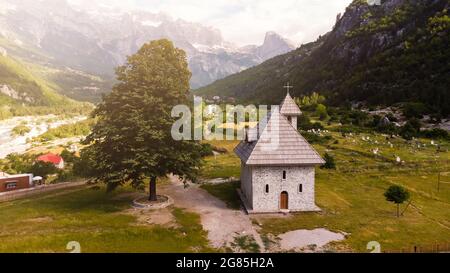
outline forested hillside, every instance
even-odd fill
[[[9,117],[19,115],[59,113],[70,113],[73,111],[84,112],[91,108],[90,104],[77,102],[59,94],[56,90],[58,86],[33,73],[32,65],[28,65],[5,54],[0,56],[0,120]]]
[[[330,103],[340,105],[350,102],[365,102],[371,105],[390,105],[401,102],[421,102],[426,104],[431,112],[450,115],[450,102],[448,89],[450,76],[450,19],[449,14],[450,0],[382,0],[380,5],[369,5],[365,0],[355,0],[346,10],[343,16],[338,16],[336,24],[332,31],[319,38],[316,42],[307,44],[292,52],[272,59],[260,65],[218,81],[213,84],[196,91],[198,95],[233,97],[242,102],[278,103],[286,93],[282,86],[289,81],[295,86],[293,96],[318,92],[327,96]]]

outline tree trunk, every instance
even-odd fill
[[[397,204],[397,217],[400,217],[399,210],[399,208],[400,204]]]
[[[152,177],[150,178],[149,189],[149,201],[157,201],[156,186],[156,177]]]

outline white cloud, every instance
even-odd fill
[[[97,3],[103,6],[116,7],[123,9],[144,9],[155,12],[164,12],[174,17],[215,27],[221,30],[225,39],[241,45],[255,43],[260,45],[266,31],[274,31],[292,40],[298,44],[315,40],[320,35],[330,30],[334,23],[337,14],[344,11],[346,6],[350,4],[351,0],[224,0],[71,0],[69,1],[87,4]]]
[[[130,10],[138,8],[139,7],[135,4],[138,3],[134,0],[67,0],[70,4],[75,5],[84,9],[92,9],[96,8],[101,7],[117,8],[125,10]]]

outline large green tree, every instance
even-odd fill
[[[95,180],[106,182],[108,190],[112,190],[121,185],[129,183],[136,188],[143,188],[145,179],[150,178],[149,200],[153,201],[157,200],[156,189],[156,181],[158,177],[174,174],[185,180],[195,178],[198,168],[201,163],[200,144],[194,141],[175,141],[171,136],[171,128],[175,119],[171,117],[172,108],[176,105],[187,105],[189,101],[189,82],[191,74],[188,68],[185,52],[174,47],[169,40],[163,39],[145,44],[138,52],[128,58],[126,64],[117,68],[116,73],[118,82],[109,95],[105,96],[93,114],[99,121],[93,126],[91,134],[87,137],[85,142],[91,144],[88,148],[95,170]]]

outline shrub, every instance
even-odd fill
[[[302,108],[305,109],[311,106],[315,106],[318,104],[323,103],[326,99],[325,97],[316,92],[314,92],[310,95],[312,96],[304,96],[301,98],[296,98],[295,100],[298,105]]]
[[[353,110],[349,113],[349,117],[351,120],[352,124],[360,126],[362,126],[366,125],[366,124],[369,119],[369,114],[359,110]]]
[[[426,138],[435,139],[450,139],[450,135],[446,130],[438,128],[436,128],[429,130],[425,130],[420,133]]]
[[[309,118],[305,113],[298,118],[297,125],[298,129],[305,131],[311,130],[313,129],[317,130],[319,129],[323,130],[324,128],[321,123],[318,122],[312,123]]]
[[[400,130],[400,136],[407,140],[410,140],[417,135],[417,131],[409,124],[405,124]]]
[[[389,113],[385,116],[392,122],[398,122],[398,119],[391,113]]]
[[[318,104],[316,107],[316,113],[322,121],[323,120],[324,120],[328,118],[328,114],[326,106],[322,104]]]
[[[320,136],[316,134],[307,132],[301,132],[302,136],[311,144],[325,144],[333,140],[334,139],[330,136]]]
[[[403,105],[403,110],[402,108],[403,114],[404,116],[408,118],[422,118],[424,114],[425,114],[429,111],[428,110],[427,106],[422,103],[418,103],[410,102],[412,103],[407,103]]]
[[[67,182],[74,179],[75,177],[73,173],[74,172],[68,171],[60,170],[58,171],[58,175],[56,181],[57,182]]]
[[[64,149],[61,153],[61,157],[63,158],[65,162],[69,163],[73,163],[76,159],[75,153],[73,152],[71,152],[66,149]]]
[[[379,115],[373,115],[372,118],[372,122],[371,120],[370,126],[375,128],[378,127],[378,126],[380,123],[382,119],[383,118]]]
[[[399,211],[399,205],[403,203],[409,199],[410,195],[408,191],[404,188],[400,186],[396,185],[395,185],[388,188],[384,195],[387,201],[397,204],[397,217],[399,217],[400,216]]]
[[[393,123],[385,124],[380,123],[376,128],[377,131],[381,133],[393,135],[398,133],[398,128]]]
[[[37,161],[31,166],[30,171],[34,176],[40,176],[45,179],[51,174],[54,174],[58,172],[58,170],[53,163],[47,162]]]
[[[410,119],[400,130],[400,134],[403,138],[407,140],[411,140],[413,137],[417,137],[418,136],[420,132],[421,124],[419,120],[415,119]]]
[[[324,126],[320,123],[318,122],[316,122],[312,124],[312,129],[319,130],[317,129],[324,130]]]
[[[304,114],[298,117],[297,125],[298,129],[308,131],[306,130],[310,130],[312,128],[312,124],[309,117],[304,112]]]
[[[442,115],[439,113],[434,113],[430,115],[430,119],[431,123],[436,124],[438,124],[442,122]]]
[[[329,154],[330,153],[325,153],[324,157],[325,163],[322,167],[322,168],[327,169],[336,169],[336,166],[334,157]]]
[[[30,169],[35,159],[35,157],[34,156],[26,155],[22,155],[14,153],[13,154],[9,154],[4,160],[2,160],[0,167],[1,170],[7,173],[14,174],[26,173],[30,172]]]
[[[43,142],[49,141],[60,138],[65,138],[79,136],[84,136],[89,134],[91,129],[95,122],[96,121],[91,119],[81,121],[71,124],[66,124],[49,130],[38,137],[34,138],[34,141],[38,141]]]
[[[31,131],[31,129],[27,126],[22,124],[17,126],[12,129],[12,135],[15,136],[23,136]]]
[[[213,151],[213,146],[207,143],[203,143],[202,142],[201,147],[200,153],[202,157],[211,156],[214,154]]]
[[[344,135],[345,134],[353,133],[357,134],[365,132],[368,132],[368,130],[362,127],[359,127],[351,125],[344,125],[336,130]]]

